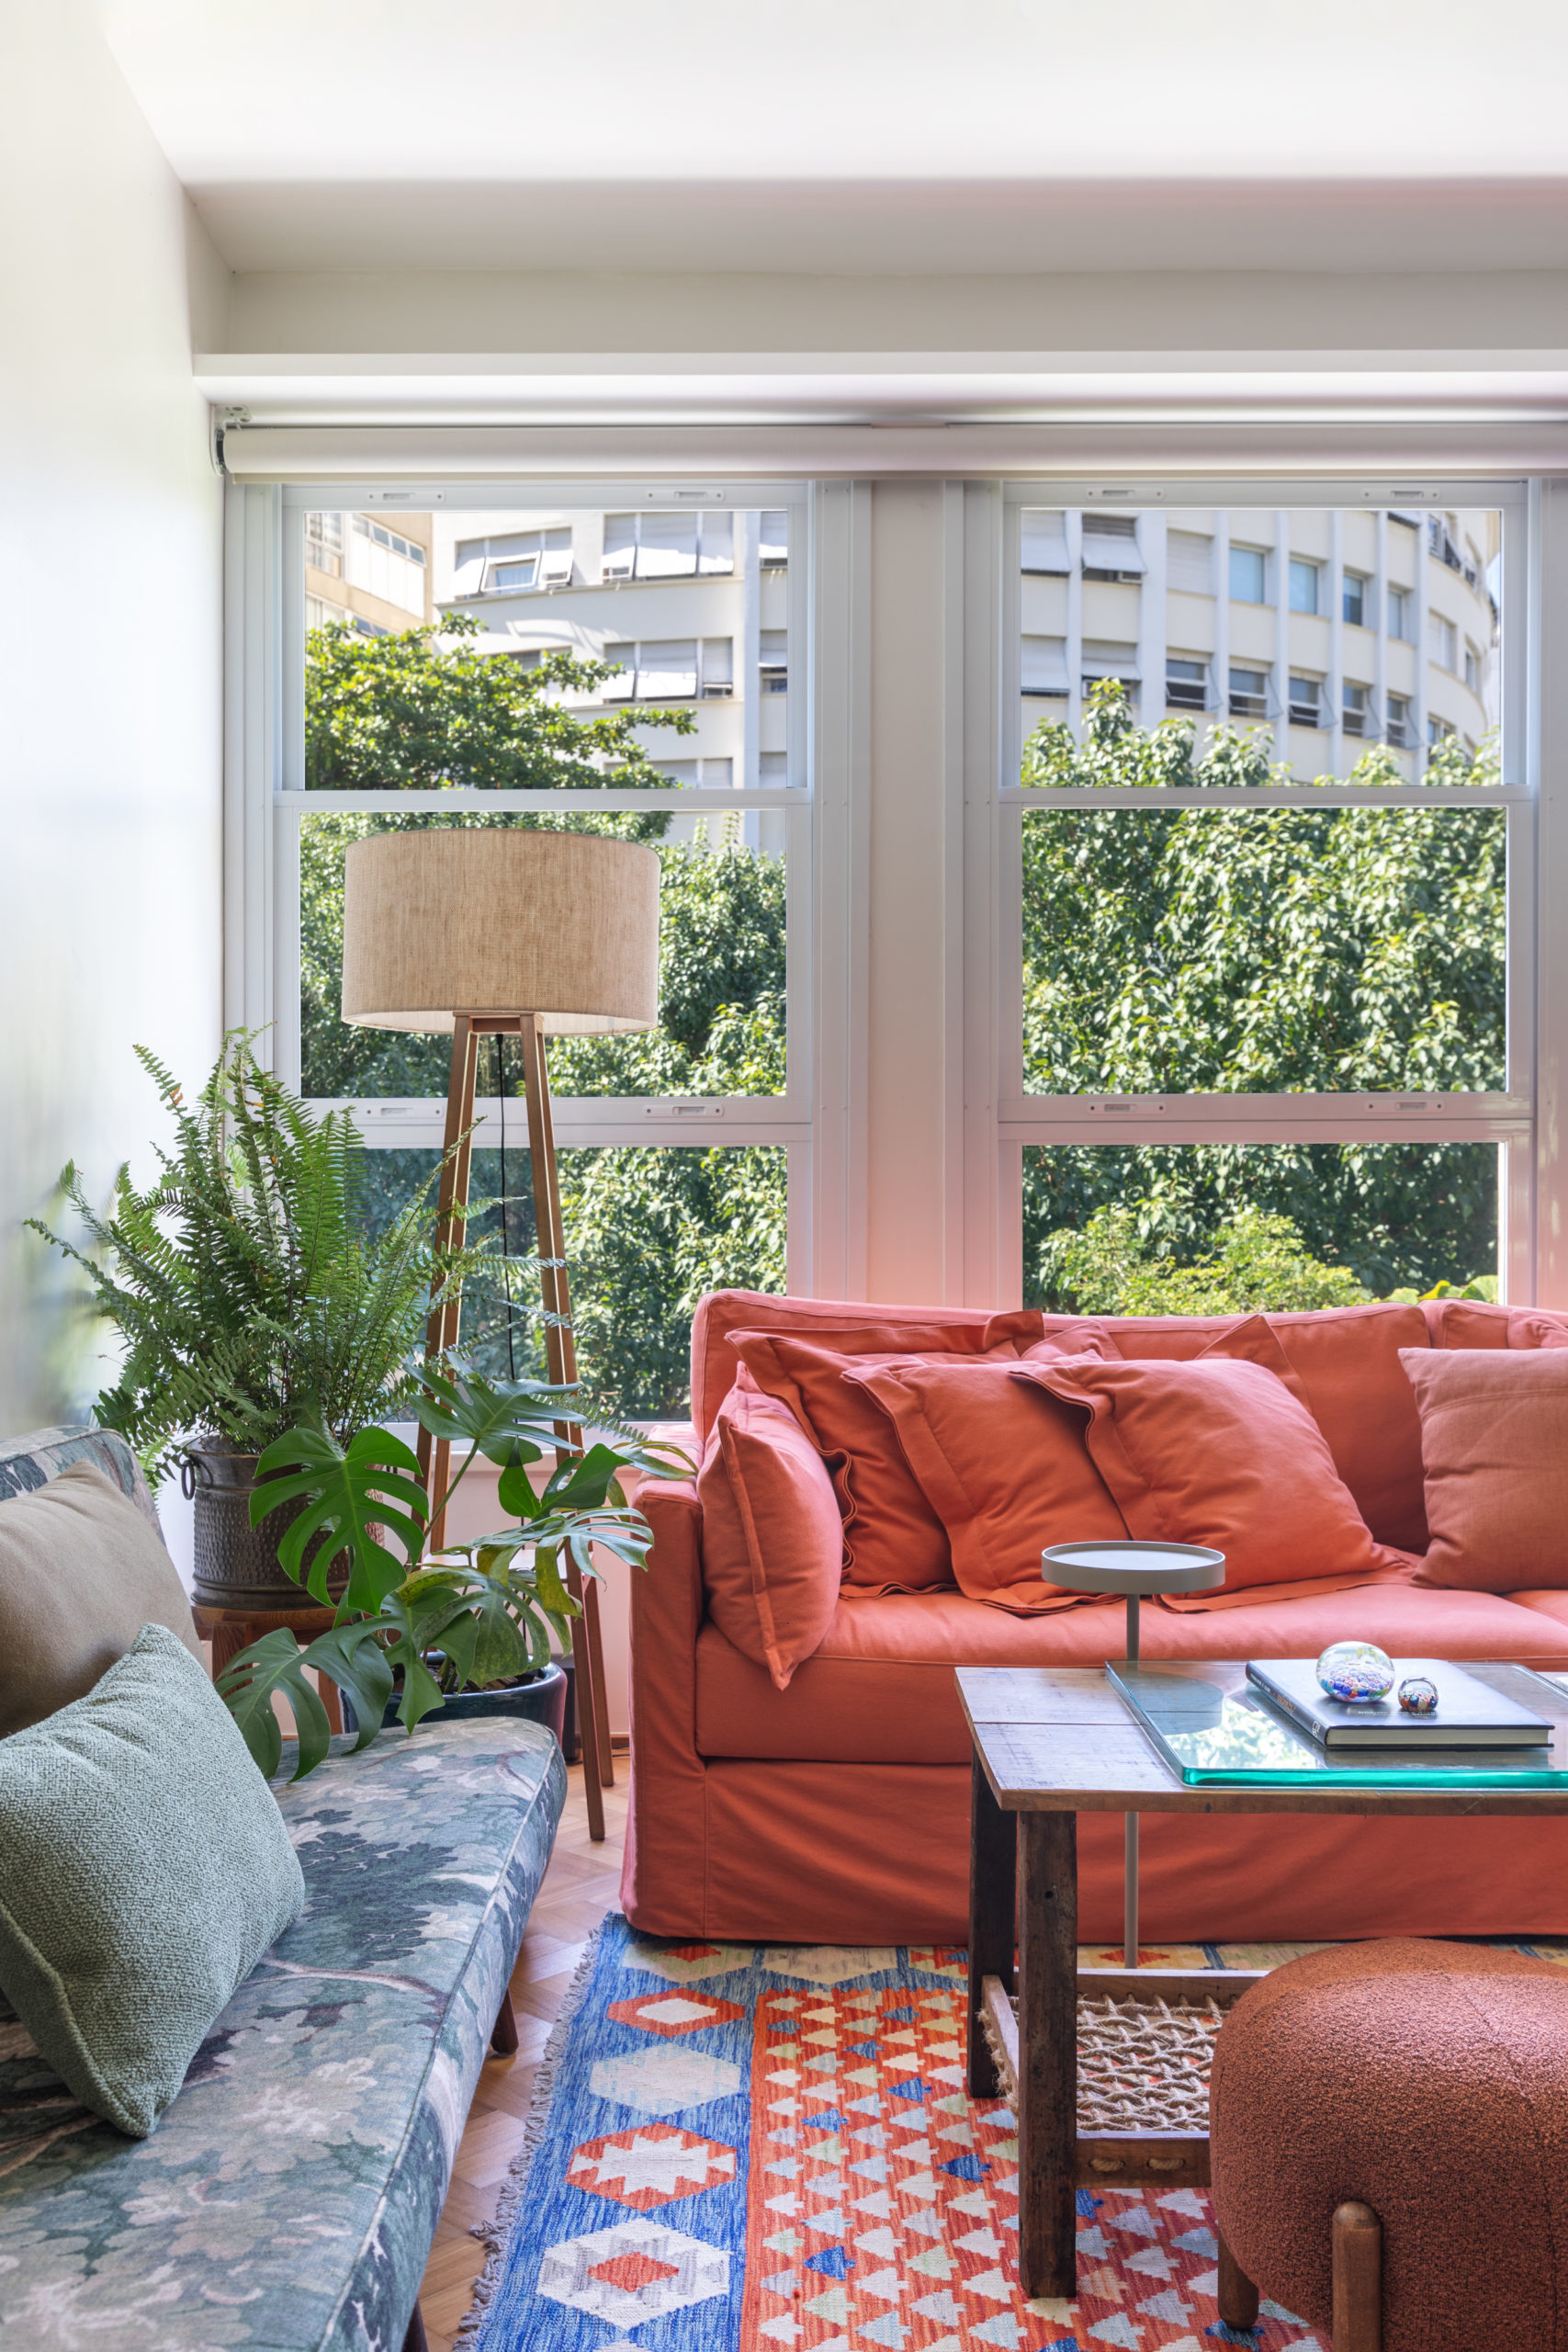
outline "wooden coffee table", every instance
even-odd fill
[[[1257,1974],[1241,1972],[1077,1971],[1077,1813],[1321,1814],[1453,1816],[1568,1815],[1568,1789],[1319,1789],[1303,1786],[1188,1787],[1168,1769],[1098,1669],[959,1668],[955,1677],[973,1739],[968,2081],[971,2097],[997,2098],[1003,2086],[983,2024],[987,2015],[1016,2075],[1020,2180],[1020,2277],[1025,2297],[1072,2298],[1076,2292],[1076,2190],[1081,2186],[1200,2186],[1209,2180],[1207,2134],[1192,2131],[1078,2131],[1077,2000],[1081,1993],[1218,2001],[1236,1998]],[[1530,1702],[1553,1722],[1552,1766],[1568,1771],[1568,1697],[1538,1684]],[[1241,1688],[1245,1666],[1161,1662],[1161,1669]]]

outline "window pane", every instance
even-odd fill
[[[326,513],[305,516],[311,631],[307,637],[305,787],[316,792],[657,785],[655,767],[690,759],[714,777],[726,762],[737,785],[758,786],[761,755],[787,752],[788,513],[773,511],[446,510],[431,515],[398,512],[396,530],[375,516]],[[745,668],[745,649],[760,642],[762,651]]]
[[[1145,809],[1026,809],[1023,820],[1023,1051],[1026,1091],[1047,1094],[1501,1090],[1505,1081],[1505,811],[1493,808],[1229,810],[1169,806]]]
[[[1371,509],[1183,509],[1160,506],[1132,512],[1021,509],[1017,607],[1021,649],[1018,714],[1027,784],[1043,721],[1064,723],[1079,734],[1107,681],[1122,680],[1129,712],[1144,728],[1189,728],[1195,771],[1213,757],[1215,773],[1182,773],[1181,782],[1355,780],[1369,783],[1454,782],[1453,761],[1480,752],[1494,782],[1500,773],[1502,514],[1485,509],[1416,514]],[[1040,649],[1059,647],[1064,689],[1044,675]],[[1080,581],[1068,580],[1067,546],[1081,546]],[[1245,776],[1241,736],[1258,754]],[[1167,768],[1181,765],[1174,743],[1160,755]],[[1347,700],[1348,684],[1366,689],[1363,704]],[[1450,744],[1434,770],[1428,750]],[[1042,711],[1041,700],[1063,702],[1062,711]]]
[[[660,1028],[615,1037],[553,1039],[549,1046],[550,1084],[557,1096],[772,1096],[785,1091],[785,863],[781,851],[750,843],[745,833],[784,824],[773,811],[725,818],[716,823],[654,812],[598,816],[377,815],[324,809],[309,813],[300,825],[300,893],[302,1091],[315,1098],[445,1097],[448,1079],[450,1038],[347,1026],[341,1021],[343,862],[347,843],[376,831],[444,825],[505,825],[606,833],[652,842],[661,857]],[[481,1046],[479,1094],[494,1090],[493,1045]]]
[[[1027,1147],[1024,1156],[1024,1295],[1026,1303],[1086,1313],[1206,1313],[1344,1305],[1404,1292],[1420,1295],[1440,1283],[1491,1291],[1497,1272],[1499,1147],[1469,1144]]]
[[[558,1157],[580,1374],[590,1403],[604,1417],[671,1418],[689,1410],[689,1326],[705,1291],[730,1286],[778,1293],[784,1291],[787,1153],[782,1146],[564,1148]],[[532,1184],[523,1102],[508,1102],[508,1150],[482,1148],[473,1153],[470,1198],[495,1204],[469,1226],[476,1238],[504,1238],[513,1264],[467,1286],[459,1345],[489,1374],[543,1376]],[[369,1153],[372,1219],[385,1223],[439,1165],[434,1151],[395,1149]]]

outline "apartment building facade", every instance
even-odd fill
[[[380,636],[431,623],[434,616],[432,553],[431,514],[399,511],[394,516],[331,511],[308,513],[305,517],[306,629],[343,621],[363,636]]]
[[[1021,691],[1023,735],[1052,715],[1077,726],[1088,694],[1101,678],[1121,678],[1143,724],[1190,716],[1203,735],[1218,725],[1272,730],[1272,754],[1300,780],[1347,774],[1372,743],[1387,744],[1408,780],[1418,779],[1436,743],[1451,735],[1472,753],[1498,718],[1498,515],[1486,512],[1361,512],[1339,510],[1065,510],[1026,506],[1021,517]]]
[[[468,614],[479,621],[495,650],[532,666],[554,650],[616,665],[616,673],[581,705],[626,703],[689,707],[696,725],[688,736],[650,729],[645,740],[651,758],[674,781],[710,788],[778,786],[801,780],[788,775],[788,518],[784,513],[707,507],[604,512],[587,508],[436,514],[433,528],[434,599],[438,613]]]

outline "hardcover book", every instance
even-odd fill
[[[1249,1660],[1247,1676],[1272,1704],[1329,1750],[1391,1748],[1419,1749],[1540,1747],[1551,1738],[1551,1724],[1453,1664],[1435,1659],[1395,1660],[1396,1685],[1384,1700],[1350,1702],[1330,1699],[1319,1688],[1314,1660]],[[1400,1710],[1395,1694],[1400,1681],[1412,1674],[1430,1679],[1439,1692],[1436,1713],[1417,1717]]]

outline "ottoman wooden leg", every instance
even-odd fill
[[[1332,2226],[1333,2352],[1382,2352],[1382,2233],[1380,2218],[1369,2205],[1354,2200],[1343,2203],[1335,2212]]]
[[[428,2341],[420,2306],[416,2301],[404,2340],[403,2352],[428,2352]]]
[[[1238,2330],[1249,2330],[1257,2324],[1260,2298],[1258,2288],[1241,2270],[1223,2236],[1218,2236],[1218,2310],[1221,2322],[1228,2327]]]

